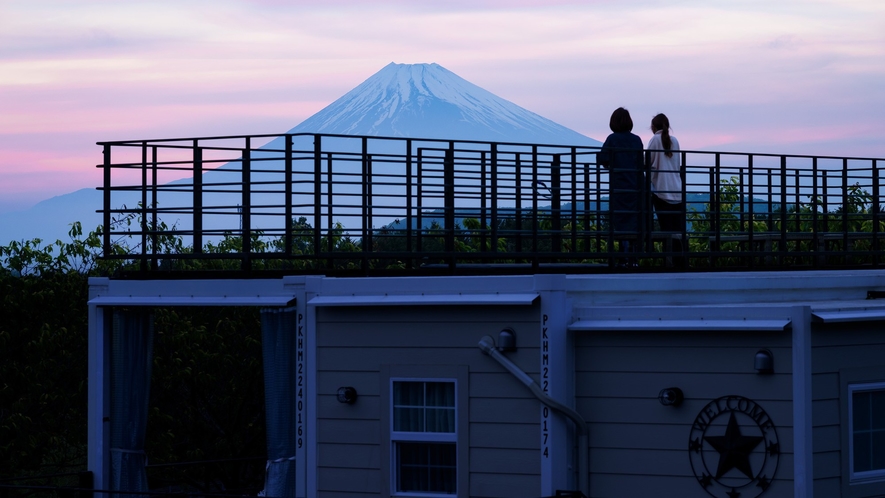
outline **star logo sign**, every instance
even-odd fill
[[[779,445],[775,428],[771,419],[757,402],[740,396],[727,396],[711,401],[702,409],[693,423],[689,440],[689,453],[691,465],[699,484],[710,495],[719,498],[755,498],[768,490],[772,483],[779,459]]]

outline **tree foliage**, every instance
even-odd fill
[[[0,247],[0,443],[0,478],[84,470],[86,455],[87,349],[88,277],[113,274],[131,262],[100,259],[101,235],[100,229],[84,235],[78,223],[71,225],[70,240],[45,244],[39,239],[15,242]],[[149,478],[154,486],[176,484],[209,491],[240,489],[254,492],[261,488],[265,456],[264,401],[258,310],[249,308],[171,308],[154,310],[156,333],[148,431]],[[165,463],[252,458],[249,461],[168,468]],[[167,237],[161,241],[169,251],[184,250],[179,237]],[[133,250],[126,239],[115,240],[112,251],[123,254]],[[237,241],[227,240],[206,250],[221,250]]]

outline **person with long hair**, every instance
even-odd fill
[[[679,233],[679,238],[673,238],[674,262],[678,267],[684,265],[682,236],[686,228],[685,210],[686,206],[683,194],[682,167],[678,140],[670,134],[670,125],[669,120],[665,114],[661,113],[653,117],[651,121],[651,130],[654,134],[649,141],[647,148],[647,161],[650,169],[652,192],[652,202],[660,229],[664,232]]]
[[[624,256],[617,264],[622,268],[633,268],[639,266],[635,254],[638,250],[644,228],[646,198],[642,140],[632,132],[633,122],[627,109],[620,107],[614,111],[610,119],[610,128],[613,133],[608,136],[597,155],[597,163],[609,170],[609,198],[611,230]]]

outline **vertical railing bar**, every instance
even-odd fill
[[[812,189],[810,202],[811,206],[811,222],[812,238],[810,250],[815,254],[812,258],[812,265],[816,268],[820,266],[820,255],[818,253],[821,247],[820,242],[820,234],[818,228],[818,203],[820,202],[818,192],[818,159],[816,156],[812,158]]]
[[[416,182],[417,202],[415,215],[416,219],[416,252],[420,254],[423,249],[423,218],[422,214],[423,206],[423,193],[422,189],[423,181],[423,171],[424,159],[423,157],[424,149],[419,147],[417,161]]]
[[[848,212],[850,207],[849,199],[848,172],[848,163],[847,158],[843,158],[842,185],[842,224],[843,246],[843,251],[846,263],[850,260],[849,238],[848,234],[849,216]]]
[[[515,179],[515,226],[516,230],[515,239],[515,253],[522,253],[522,234],[523,230],[522,221],[522,188],[521,153],[517,151],[514,153]]]
[[[367,272],[369,263],[368,256],[369,247],[370,243],[369,206],[371,202],[369,189],[370,177],[370,161],[368,151],[368,141],[367,137],[361,137],[362,148],[361,157],[361,171],[362,175],[361,182],[362,192],[361,215],[361,238],[362,242],[361,247],[361,268],[363,272]]]
[[[479,226],[480,244],[478,250],[482,255],[487,252],[488,235],[488,198],[488,190],[487,151],[480,151],[480,207]]]
[[[562,254],[562,235],[561,230],[562,226],[561,183],[561,154],[555,154],[552,159],[550,169],[551,173],[551,227],[552,231],[551,244],[551,254]]]
[[[786,156],[780,155],[780,184],[781,188],[780,216],[781,224],[779,249],[778,250],[778,266],[783,266],[785,262],[787,232],[788,218],[787,206],[788,200],[788,181]]]
[[[203,225],[202,221],[203,207],[203,176],[202,149],[199,145],[199,139],[193,139],[193,193],[193,248],[194,254],[201,254],[203,245]]]
[[[490,156],[491,194],[491,221],[491,252],[496,255],[498,251],[498,240],[499,236],[498,229],[498,207],[499,201],[498,178],[498,152],[497,143],[492,143]]]
[[[577,148],[572,146],[571,151],[570,167],[571,175],[570,183],[571,187],[571,204],[572,206],[570,215],[571,229],[571,252],[573,258],[578,252],[578,190],[578,179],[579,177],[577,159]]]
[[[292,209],[293,185],[293,178],[292,145],[293,137],[289,134],[285,134],[284,183],[284,252],[287,259],[293,257],[293,213]],[[314,223],[319,224],[319,219]]]
[[[322,212],[321,208],[322,196],[323,143],[322,136],[318,134],[314,135],[313,148],[313,199],[314,201],[313,224],[311,247],[314,257],[318,258],[323,251],[322,242]],[[332,235],[332,225],[328,227],[329,232],[327,237],[330,245],[328,250],[329,256],[326,260],[326,267],[330,269],[334,269],[334,251],[332,246],[334,238]],[[329,169],[331,173],[331,164]]]
[[[877,268],[879,265],[879,204],[879,166],[877,160],[873,159],[871,175],[872,174],[871,188],[873,192],[873,201],[870,207],[873,217],[873,225],[872,229],[873,237],[873,268]]]
[[[413,179],[412,139],[406,139],[405,172],[406,217],[405,217],[406,229],[406,241],[405,250],[408,254],[412,252],[413,238],[412,220],[413,218],[413,197],[412,195],[414,186]],[[406,266],[409,270],[414,268],[414,262],[413,258],[406,258]]]
[[[538,165],[537,146],[533,145],[531,157],[532,175],[532,223],[531,227],[532,239],[531,247],[532,259],[531,258],[533,271],[537,271],[539,266],[538,255],[539,222],[538,199],[538,184],[539,180],[538,173]]]
[[[449,141],[449,146],[445,153],[444,167],[444,223],[445,251],[447,255],[449,270],[454,270],[456,261],[454,252],[455,250],[455,186],[454,141]]]
[[[103,202],[103,253],[105,257],[111,256],[111,198],[111,176],[111,144],[103,144],[103,188],[102,192]]]
[[[710,180],[710,188],[713,193],[715,201],[713,207],[713,213],[711,227],[714,233],[715,243],[715,252],[712,256],[713,259],[712,266],[718,263],[718,254],[721,248],[721,189],[718,180],[721,174],[721,160],[720,153],[716,152],[714,156],[714,168]]]
[[[157,256],[158,232],[158,210],[157,206],[158,184],[158,172],[157,145],[151,147],[151,211],[151,240],[152,252],[151,268],[157,271],[159,264]]]
[[[748,247],[750,251],[749,263],[748,265],[751,269],[755,267],[756,257],[756,246],[754,242],[755,226],[755,202],[754,197],[755,193],[754,186],[754,154],[748,154],[748,194]]]
[[[878,169],[877,159],[872,159],[872,196],[873,198],[871,208],[872,214],[873,254],[872,265],[874,268],[879,266],[880,255],[879,252],[880,248],[879,231],[880,193]]]
[[[147,173],[147,142],[143,141],[141,147],[141,200],[139,225],[141,233],[140,238],[141,244],[141,256],[139,259],[139,266],[141,271],[147,271],[147,233],[148,229],[147,212],[147,186],[148,182]]]
[[[242,212],[241,216],[242,220],[242,249],[243,253],[242,268],[246,273],[251,272],[252,266],[252,252],[251,237],[252,233],[251,220],[251,137],[247,136],[245,139],[245,146],[243,151],[242,176]]]
[[[333,151],[325,152],[325,157],[327,185],[326,189],[328,201],[326,219],[326,236],[327,240],[326,247],[329,256],[326,260],[328,269],[334,266],[335,235],[334,208],[334,194]],[[320,245],[315,247],[318,255],[322,248],[322,242],[320,238]],[[322,163],[322,153],[317,157],[320,157],[320,163]],[[319,232],[321,237],[323,233]]]

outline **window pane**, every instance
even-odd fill
[[[871,442],[869,433],[864,432],[862,433],[855,433],[853,436],[853,443],[854,449],[853,453],[854,465],[854,472],[860,472],[872,470],[871,461]]]
[[[873,470],[881,470],[885,469],[885,430],[874,431],[872,435],[872,459],[871,466]]]
[[[397,491],[404,492],[419,491],[452,494],[456,493],[456,446],[452,444],[418,443],[397,443]]]
[[[394,405],[403,406],[424,406],[424,387],[422,382],[394,382],[393,390],[394,392]]]
[[[870,392],[871,402],[871,429],[885,429],[885,390],[879,390]]]
[[[424,408],[408,408],[394,407],[394,419],[393,430],[400,432],[425,432],[424,423]]]
[[[448,382],[429,382],[426,384],[427,402],[427,406],[442,407],[455,407],[455,388],[454,383]]]
[[[852,408],[853,414],[852,418],[853,426],[853,430],[856,432],[870,429],[870,392],[854,392],[852,396],[853,407]]]
[[[427,423],[426,428],[426,432],[448,433],[455,433],[455,410],[446,408],[442,409],[438,408],[428,408],[426,411]]]

